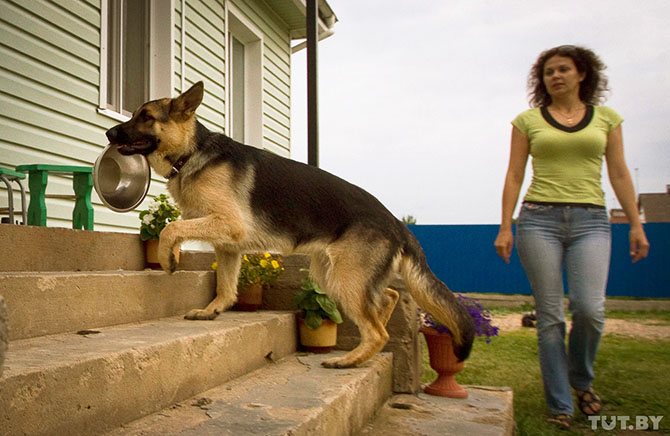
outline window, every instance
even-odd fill
[[[172,1],[156,0],[102,0],[102,20],[100,106],[101,112],[123,119],[129,117],[136,108],[149,99],[171,96],[171,51]]]
[[[228,10],[228,84],[228,122],[229,136],[238,141],[262,148],[263,130],[262,119],[263,115],[262,104],[263,82],[262,71],[262,34],[258,28],[241,14],[233,5],[229,3]]]
[[[231,47],[230,66],[231,110],[231,130],[232,138],[240,142],[245,142],[245,133],[244,131],[245,123],[245,46],[238,39],[231,35],[229,39]]]

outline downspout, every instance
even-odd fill
[[[313,166],[318,167],[318,101],[317,62],[318,30],[318,0],[306,0],[306,7],[307,65],[307,118],[308,130],[307,134],[308,156],[308,164]]]

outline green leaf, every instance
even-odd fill
[[[330,319],[334,322],[338,324],[341,324],[343,321],[341,314],[337,308],[335,308],[334,312],[330,314],[329,315]]]
[[[325,295],[317,295],[316,299],[320,306],[330,319],[334,322],[339,324],[343,322],[341,315],[337,307],[335,302],[329,297]]]
[[[307,312],[304,321],[307,326],[313,329],[316,329],[321,326],[323,319],[321,315],[320,316],[317,312],[309,311],[311,312]]]
[[[335,310],[337,310],[336,304],[326,295],[322,294],[318,294],[315,298],[319,305],[325,312],[329,314],[333,312]]]
[[[146,241],[150,239],[155,238],[155,236],[150,233],[146,228],[142,228],[140,231],[140,237],[142,241]]]

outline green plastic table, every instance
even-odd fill
[[[75,199],[75,205],[72,216],[73,229],[93,230],[94,213],[91,201],[91,196],[93,184],[92,175],[93,167],[41,164],[16,166],[16,171],[27,173],[29,177],[28,182],[30,190],[30,201],[28,209],[28,225],[46,226],[47,212],[45,198],[60,198]],[[72,174],[74,195],[46,195],[46,189],[49,174]]]

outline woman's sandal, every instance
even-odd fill
[[[555,415],[548,419],[547,422],[554,424],[558,426],[562,429],[569,429],[572,423],[572,418],[570,415],[562,414],[558,414],[560,415]]]
[[[602,399],[597,395],[592,387],[590,387],[585,391],[576,390],[576,394],[578,401],[578,406],[582,413],[588,416],[598,415],[602,411],[603,407]]]

